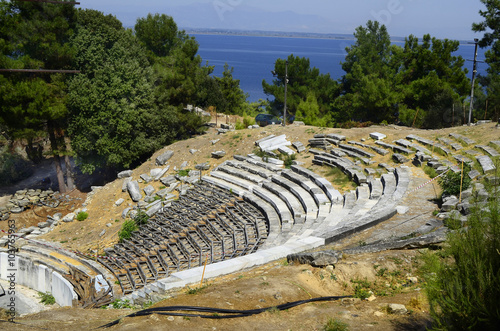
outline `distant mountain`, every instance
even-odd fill
[[[173,17],[179,27],[197,29],[203,28],[214,29],[260,30],[261,31],[286,31],[327,33],[340,32],[333,22],[320,16],[300,14],[290,11],[270,12],[266,12],[243,4],[233,7],[224,4],[220,1],[213,2],[204,4],[197,4],[167,8],[162,8],[162,12]]]

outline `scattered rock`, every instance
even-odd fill
[[[323,267],[336,264],[338,260],[342,258],[342,253],[331,250],[328,251],[323,251],[307,253],[291,254],[287,256],[287,260],[290,264],[290,262],[297,262],[301,264],[309,264],[315,267]]]
[[[40,222],[39,224],[38,222],[38,227],[41,228],[46,228],[50,226],[50,223],[48,222]]]
[[[151,196],[155,191],[154,187],[151,185],[149,185],[143,189],[144,193],[148,196]]]
[[[159,165],[165,165],[166,162],[173,156],[174,152],[174,151],[169,150],[164,153],[156,158],[156,164]]]
[[[137,181],[131,181],[127,183],[127,189],[130,196],[133,201],[136,202],[140,201],[142,199],[142,195],[140,192],[139,185]]]
[[[106,233],[106,229],[104,229],[100,232],[99,237],[101,237]]]
[[[405,163],[410,161],[410,160],[401,154],[395,153],[392,156],[392,158],[395,162],[400,163]]]
[[[122,198],[118,199],[115,203],[116,206],[120,206],[124,201],[124,200],[125,199]]]
[[[67,215],[63,217],[62,221],[65,222],[73,222],[75,218],[76,215],[74,213],[71,213],[67,214]]]
[[[119,179],[130,177],[132,176],[133,172],[132,170],[124,170],[126,171],[119,172],[117,176],[118,180]]]
[[[140,175],[140,177],[145,183],[149,183],[149,182],[153,181],[153,177],[152,179],[149,175],[145,174],[141,174],[143,175]]]
[[[216,151],[211,153],[213,159],[214,158],[219,159],[225,156],[226,154],[226,152],[224,151]]]
[[[388,307],[388,312],[392,314],[400,315],[404,315],[408,312],[405,306],[401,304],[389,304]]]

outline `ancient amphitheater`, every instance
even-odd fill
[[[137,302],[149,300],[171,289],[199,282],[203,272],[206,279],[248,268],[331,243],[390,219],[396,214],[401,201],[408,192],[412,180],[410,167],[426,163],[441,173],[460,170],[449,158],[472,163],[476,157],[486,175],[495,169],[491,157],[499,156],[494,148],[480,145],[457,134],[434,141],[411,135],[392,144],[383,141],[384,136],[374,133],[369,141],[354,141],[338,134],[317,135],[308,141],[311,148],[307,150],[299,143],[293,143],[294,151],[286,137],[269,135],[255,143],[263,150],[310,153],[315,165],[339,168],[357,184],[356,189],[342,194],[325,178],[298,164],[286,169],[282,162],[270,156],[262,158],[255,155],[235,155],[204,175],[197,171],[173,185],[181,193],[169,200],[169,192],[163,192],[163,199],[154,199],[149,203],[142,203],[142,208],[151,216],[150,220],[128,239],[105,250],[106,255],[93,259],[84,257],[80,254],[30,242],[19,251],[16,257],[19,268],[19,283],[44,292],[51,291],[60,305],[87,307],[121,297]],[[8,272],[8,251],[0,252],[0,278],[6,279]],[[390,155],[398,165],[394,167],[371,160],[377,155]],[[129,177],[123,185],[130,188],[135,181]],[[412,156],[414,165],[407,163]]]

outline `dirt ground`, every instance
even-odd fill
[[[169,317],[155,314],[150,316],[127,318],[111,329],[121,330],[144,329],[153,330],[183,330],[187,328],[198,330],[320,330],[329,319],[338,319],[348,324],[351,330],[416,330],[425,328],[429,320],[428,309],[419,283],[409,285],[407,276],[414,276],[420,250],[408,251],[395,251],[346,257],[331,271],[300,265],[289,265],[283,260],[210,281],[207,287],[194,294],[186,294],[186,288],[171,294],[170,298],[158,303],[154,307],[178,305],[216,307],[230,309],[250,309],[272,307],[282,303],[322,296],[352,295],[357,281],[365,279],[373,286],[376,299],[372,301],[341,302],[337,301],[305,304],[280,313],[273,310],[254,316],[236,319],[203,319],[196,317]],[[412,129],[395,126],[382,126],[345,130],[290,125],[286,127],[274,126],[251,130],[247,129],[218,135],[213,128],[204,135],[177,142],[157,152],[144,164],[133,170],[133,178],[138,179],[140,175],[158,167],[154,163],[157,156],[170,149],[176,153],[169,161],[171,175],[186,160],[191,170],[198,163],[209,162],[213,168],[236,154],[245,155],[254,151],[254,142],[271,134],[277,135],[285,134],[290,142],[301,141],[304,145],[316,134],[338,133],[346,136],[348,140],[370,140],[369,133],[377,131],[386,134],[388,142],[414,134],[433,140],[439,136],[447,137],[450,132],[457,132],[484,144],[500,138],[500,130],[496,129],[494,123],[472,127],[458,127],[435,131]],[[124,221],[120,216],[123,209],[133,204],[127,193],[121,192],[122,180],[115,180],[98,190],[91,196],[75,191],[70,194],[70,201],[56,209],[37,207],[15,216],[18,227],[34,225],[44,220],[45,215],[60,212],[64,214],[82,206],[86,199],[89,216],[86,220],[61,224],[41,238],[58,243],[64,247],[89,252],[111,246],[119,240],[117,234]],[[135,311],[126,309],[88,310],[59,308],[16,319],[17,322],[51,330],[86,330],[94,328]],[[363,233],[331,246],[337,249],[376,240],[381,232],[403,223],[409,225],[401,232],[410,232],[417,225],[406,221],[423,213],[430,214],[435,207],[432,200],[437,194],[433,186],[427,186],[428,201],[421,204],[421,210],[416,210],[413,214],[400,216]],[[411,313],[401,316],[387,313],[387,303],[400,303],[406,305]],[[410,189],[428,180],[422,170],[412,168],[413,176],[419,179],[412,182]],[[31,326],[0,324],[0,328],[8,330],[33,330]],[[305,167],[313,166],[311,154],[298,155],[297,160],[305,163]],[[218,160],[211,158],[211,152],[223,150],[228,154],[223,158]],[[394,164],[389,156],[376,156],[373,161]],[[312,167],[332,182],[330,171]],[[340,191],[347,191],[355,187],[350,184],[337,187]],[[387,275],[377,276],[377,269],[387,269]],[[122,197],[125,201],[120,207],[115,206],[114,202]],[[410,205],[415,202],[408,198],[403,204]],[[161,183],[153,182],[154,188],[159,190]],[[0,229],[4,227],[6,222],[0,222]],[[193,154],[189,153],[191,149],[198,150]],[[102,230],[107,231],[100,237]]]
[[[283,260],[206,282],[202,289],[190,295],[187,288],[171,293],[169,298],[157,303],[151,307],[180,306],[193,306],[241,310],[261,308],[270,308],[261,314],[248,317],[229,319],[207,319],[198,317],[166,316],[155,314],[142,317],[123,318],[119,324],[110,328],[112,330],[186,330],[321,330],[330,318],[347,324],[350,330],[424,330],[429,321],[428,306],[419,284],[413,284],[407,280],[408,276],[414,274],[420,253],[416,251],[394,251],[375,254],[367,254],[347,257],[330,270],[303,265],[289,265]],[[128,309],[105,309],[87,310],[58,308],[16,319],[17,325],[3,325],[5,330],[30,330],[34,327],[55,330],[90,330],[137,311]],[[295,301],[327,296],[340,296],[351,295],[356,281],[365,281],[373,287],[375,295],[370,300],[348,299],[304,304],[283,312],[272,308],[278,305]],[[410,313],[403,315],[391,314],[387,312],[387,305],[393,303],[404,304]],[[382,269],[387,269],[383,277],[376,272]]]

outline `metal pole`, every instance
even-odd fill
[[[283,124],[283,126],[286,126],[286,118],[287,100],[287,92],[288,74],[288,60],[286,61],[285,74],[285,89],[284,106]]]
[[[469,114],[468,123],[469,127],[471,125],[471,121],[473,105],[474,92],[475,78],[477,71],[477,60],[478,42],[478,38],[474,39],[475,43],[474,63],[473,66],[472,84],[471,91],[470,105]]]

